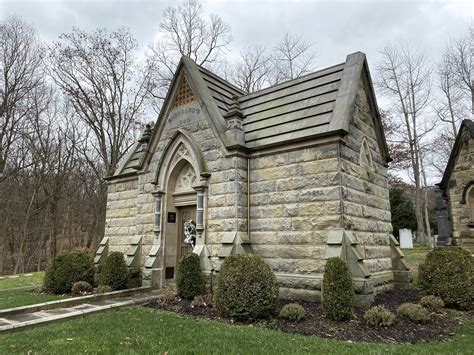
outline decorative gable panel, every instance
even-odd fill
[[[182,76],[179,86],[177,90],[175,98],[173,103],[171,107],[171,110],[191,103],[195,101],[196,99],[185,77],[186,76]]]

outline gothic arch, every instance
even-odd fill
[[[370,169],[373,169],[373,162],[371,152],[366,138],[364,137],[362,141],[360,151],[359,162],[360,166],[362,166],[366,167]]]
[[[463,189],[462,193],[461,204],[464,204],[469,203],[469,194],[473,192],[472,191],[474,188],[474,180],[471,180],[471,181],[467,183]],[[474,207],[474,206],[469,206],[470,208]]]
[[[162,189],[166,189],[168,176],[175,168],[179,164],[184,160],[190,164],[198,177],[202,174],[206,172],[205,160],[199,147],[190,135],[182,130],[179,129],[174,135],[165,148],[160,159],[153,184],[157,185]]]

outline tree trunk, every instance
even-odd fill
[[[14,267],[13,274],[17,274],[18,273],[20,269],[22,269],[24,257],[26,253],[25,246],[28,236],[28,223],[31,210],[34,201],[36,196],[36,188],[33,192],[30,202],[28,206],[22,230],[22,238],[20,242],[20,247],[18,253],[18,257]]]

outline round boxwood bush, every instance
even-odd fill
[[[421,298],[419,304],[425,308],[432,312],[440,312],[441,309],[444,308],[444,303],[441,298],[433,295],[429,295]]]
[[[198,255],[194,253],[189,253],[181,258],[177,269],[176,282],[177,294],[182,298],[190,300],[193,300],[196,296],[204,294],[205,290],[205,279],[200,267],[200,259]]]
[[[286,304],[281,310],[279,314],[279,318],[287,319],[291,321],[297,321],[302,320],[305,316],[305,312],[304,308],[300,305],[295,303],[289,303],[291,304]]]
[[[255,255],[240,255],[227,257],[224,262],[220,271],[214,297],[214,307],[221,316],[241,320],[252,320],[267,317],[274,311],[277,302],[279,291],[276,278],[271,269],[261,258]]]
[[[394,322],[396,318],[394,314],[382,306],[374,306],[369,309],[365,312],[363,317],[370,326],[374,327],[381,326],[386,327],[391,326]]]
[[[71,291],[74,295],[83,295],[89,293],[93,292],[93,288],[90,283],[89,283],[85,281],[78,281],[73,284]]]
[[[429,311],[422,306],[418,304],[407,303],[403,303],[397,308],[396,312],[399,317],[405,318],[415,323],[424,323],[428,322],[430,318],[429,315]]]
[[[344,261],[337,257],[333,258],[329,258],[326,263],[323,279],[322,296],[322,305],[323,313],[329,318],[336,321],[346,320],[351,318],[355,301],[355,293],[351,275]]]
[[[110,286],[113,290],[117,290],[126,289],[129,278],[129,271],[125,261],[123,253],[119,252],[111,252],[108,256],[103,265],[101,269],[100,278],[100,284]]]
[[[422,293],[426,295],[432,295],[440,297],[444,302],[446,306],[457,307],[463,309],[471,308],[474,303],[474,297],[473,260],[469,251],[459,247],[443,247],[434,250],[427,255],[425,260],[419,267],[418,284]]]
[[[90,255],[83,253],[73,252],[57,256],[51,260],[46,269],[44,281],[44,288],[48,291],[54,293],[66,293],[71,291],[73,284],[79,281],[84,281],[93,284],[95,269],[92,257]]]

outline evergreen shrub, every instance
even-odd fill
[[[418,285],[422,294],[438,296],[442,299],[445,305],[458,308],[465,309],[473,308],[474,300],[474,281],[473,274],[474,266],[473,259],[469,251],[460,247],[441,247],[430,252],[426,257],[424,262],[419,266]]]
[[[351,319],[355,302],[355,296],[354,287],[351,274],[344,261],[337,257],[327,259],[323,277],[322,298],[322,309],[324,314],[329,318],[336,321],[346,320]]]
[[[58,294],[70,292],[75,282],[84,281],[92,284],[94,280],[95,269],[92,257],[88,254],[75,252],[58,255],[50,261],[45,272],[44,285],[44,289],[50,292]]]
[[[253,320],[267,317],[274,312],[278,298],[279,290],[276,278],[271,269],[259,256],[253,255],[235,255],[226,258],[219,273],[213,303],[214,308],[221,316],[238,320]]]
[[[280,318],[281,318],[293,321],[298,321],[302,320],[305,316],[305,312],[304,308],[300,305],[295,303],[289,303],[291,304],[286,304],[281,310],[279,314]]]
[[[200,259],[198,255],[194,253],[189,253],[181,258],[177,269],[176,282],[177,293],[179,297],[189,300],[193,300],[197,296],[205,293],[205,280],[200,265]]]
[[[117,290],[126,289],[129,278],[129,270],[126,264],[125,259],[123,253],[119,252],[111,252],[108,256],[101,268],[100,277],[100,284],[110,286],[113,290]]]

